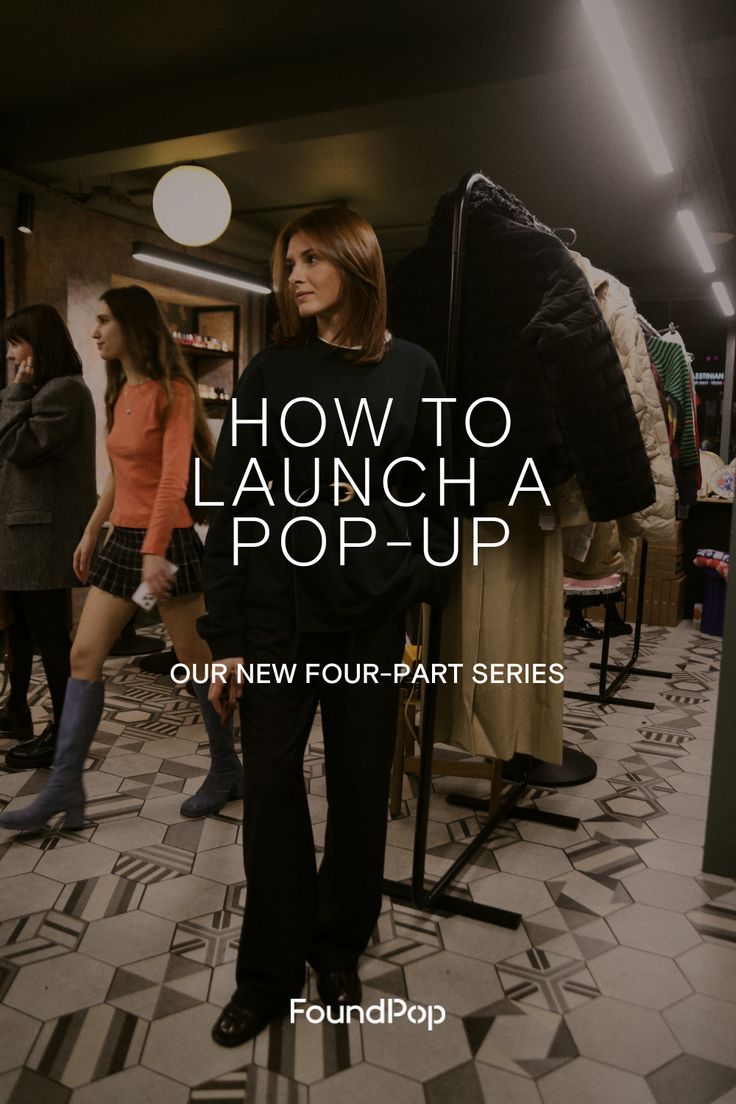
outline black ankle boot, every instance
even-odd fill
[[[29,741],[11,748],[5,754],[5,761],[8,768],[16,770],[26,770],[52,766],[54,758],[56,739],[56,730],[54,724],[48,724],[40,735]]]

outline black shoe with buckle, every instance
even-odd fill
[[[41,734],[28,742],[14,746],[5,753],[5,763],[8,768],[16,770],[27,770],[52,766],[54,760],[56,740],[56,730],[54,724],[48,724]]]
[[[326,972],[319,972],[317,976],[317,990],[324,1005],[335,1010],[350,1005],[359,1005],[362,998],[362,985],[356,969],[346,969]]]
[[[243,1044],[263,1031],[273,1019],[278,1018],[280,1013],[273,1014],[265,1013],[242,1007],[230,1001],[222,1011],[212,1029],[212,1039],[221,1046],[231,1047]]]
[[[27,707],[19,710],[14,710],[6,703],[0,710],[0,733],[3,737],[22,741],[32,739],[33,735],[32,717],[30,711]]]

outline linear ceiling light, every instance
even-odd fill
[[[132,255],[134,259],[157,266],[261,294],[270,294],[272,290],[268,285],[228,267],[164,249],[158,246],[137,241],[132,243]]]
[[[705,239],[702,233],[692,210],[688,209],[682,209],[677,212],[677,218],[685,236],[698,262],[705,273],[715,272],[716,268]]]
[[[616,86],[655,173],[662,174],[673,172],[673,165],[668,154],[614,5],[613,0],[582,0],[582,5],[589,20],[598,45],[614,79]]]
[[[713,281],[712,287],[719,304],[727,317],[733,316],[735,312],[734,308],[727,290],[723,282],[719,281]]]

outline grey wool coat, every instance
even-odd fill
[[[58,589],[79,585],[72,567],[73,553],[96,503],[95,466],[95,413],[91,394],[80,375],[55,377],[37,389],[26,383],[12,384],[0,393],[0,590],[16,591]]]

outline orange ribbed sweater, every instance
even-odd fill
[[[166,555],[173,529],[192,525],[192,517],[184,501],[188,484],[194,425],[194,403],[190,388],[180,380],[172,381],[172,403],[164,426],[162,422],[166,403],[166,393],[156,380],[148,380],[138,386],[125,385],[115,404],[112,428],[108,436],[107,445],[115,479],[115,496],[110,521],[114,526],[147,529],[141,552]]]

